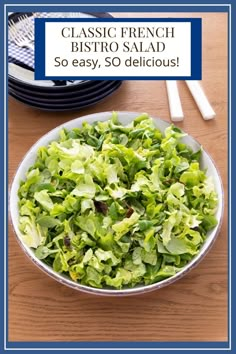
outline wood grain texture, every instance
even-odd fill
[[[227,163],[227,15],[222,13],[154,14],[121,14],[115,13],[115,17],[201,17],[203,22],[203,87],[217,114],[217,119],[207,122],[203,120],[184,82],[178,83],[185,117],[184,122],[176,124],[197,139],[211,155],[216,163],[221,175],[225,192],[225,212],[221,231],[213,247],[201,263],[182,279],[172,285],[154,292],[133,297],[114,298],[98,297],[77,292],[56,282],[36,268],[22,252],[16,240],[11,226],[9,226],[9,341],[223,341],[227,340]],[[56,126],[74,118],[92,113],[112,110],[146,112],[170,122],[166,90],[164,81],[126,81],[115,94],[93,107],[77,112],[56,113],[40,112],[9,98],[9,181],[11,181],[19,163],[32,144],[44,134]]]

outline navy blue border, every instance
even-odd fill
[[[37,19],[36,17],[35,22],[35,67],[37,67],[35,74],[35,79],[39,79],[37,77],[37,73],[42,73],[43,75],[41,76],[44,76],[45,70],[45,64],[46,60],[45,55],[45,23],[44,19]]]
[[[0,177],[0,194],[1,198],[0,209],[0,217],[2,221],[0,225],[1,234],[5,236],[5,229],[7,225],[7,216],[6,218],[7,207],[6,203],[7,197],[7,193],[5,193],[5,187],[7,178],[8,164],[8,160],[5,156],[7,148],[6,147],[7,142],[5,136],[5,126],[7,123],[7,119],[5,119],[5,111],[7,108],[7,104],[5,101],[4,93],[5,89],[4,76],[4,42],[3,38],[4,28],[4,13],[3,8],[0,11],[0,26],[2,35],[0,41],[0,51],[1,55],[0,76],[2,78],[0,81],[0,95],[2,104],[0,106],[0,115],[3,119],[0,119],[0,159],[2,166]],[[5,293],[6,292],[5,285],[6,279],[4,276],[4,271],[0,272],[0,277],[2,288],[0,292],[1,300],[1,311],[2,319],[4,319],[5,304],[6,300]],[[4,246],[5,248],[4,236],[1,240],[0,254],[2,270],[5,270],[7,273],[7,260],[5,257]],[[1,325],[2,329],[0,332],[0,342],[4,344],[5,328],[4,321]]]
[[[72,0],[67,2],[71,4],[75,4],[75,6],[66,9],[66,3],[64,6],[59,4],[62,0],[57,0],[58,5],[50,6],[50,12],[51,11],[58,12],[62,11],[67,12],[75,11],[79,8],[81,12],[85,11],[96,12],[160,12],[204,12],[228,12],[228,6],[221,6],[216,4],[230,4],[230,1],[215,1],[209,0],[199,1],[200,6],[193,4],[189,6],[190,1],[178,1],[185,6],[175,5],[176,0],[171,1],[169,0],[164,1],[159,1],[162,5],[157,7],[158,1],[148,0],[145,5],[142,1],[127,1],[123,0],[119,1],[114,1],[120,5],[112,5],[110,0],[106,0],[102,1],[94,0],[95,1],[89,0],[83,1],[81,6],[77,0]],[[25,1],[21,1],[22,3],[26,4],[29,3],[27,6],[27,12],[32,12],[43,8],[43,4],[46,5],[44,0],[37,1],[38,4],[42,3],[42,5],[36,6],[32,6],[32,0],[30,4],[29,1],[29,0]],[[20,6],[15,5],[13,6],[9,6],[9,11],[16,12],[21,12],[23,8]],[[15,1],[11,0],[7,4],[13,3],[16,4],[21,2],[18,0]],[[129,6],[121,7],[122,4],[127,4],[127,2],[134,5]],[[50,4],[56,3],[56,0],[51,0]],[[107,5],[101,6],[102,5],[97,6],[96,4],[102,3]],[[43,11],[47,11],[49,7],[45,7]],[[202,6],[200,5],[205,3],[210,5]],[[217,5],[212,7],[211,3]],[[137,4],[140,5],[137,7],[133,7]],[[174,5],[167,6],[168,3]],[[147,7],[147,3],[148,4],[152,5]],[[91,6],[87,5],[91,4]]]
[[[232,283],[233,279],[235,281],[235,275],[236,265],[231,259],[233,252],[236,248],[236,241],[234,237],[236,230],[235,223],[232,223],[231,218],[231,210],[236,211],[236,199],[232,196],[236,196],[236,188],[235,183],[230,182],[236,180],[236,169],[234,164],[236,153],[236,149],[235,141],[232,141],[236,127],[236,122],[233,118],[236,114],[236,72],[235,68],[236,58],[236,10],[235,3],[231,5],[231,14],[228,15],[228,23],[231,28],[231,32],[229,26],[228,33],[229,33],[228,40],[229,55],[228,66],[232,69],[228,71],[228,153],[229,151],[228,160],[228,207],[229,205],[228,212],[228,251],[228,288],[232,290],[228,294],[228,314],[229,318],[228,325],[228,332],[231,339],[231,346],[234,351],[236,347],[236,337],[230,333],[235,329],[235,301],[231,300],[235,298],[235,283]],[[229,46],[231,41],[231,47]]]
[[[122,349],[123,348],[158,348],[156,347],[163,348],[191,348],[193,343],[195,348],[223,348],[223,349],[228,347],[228,342],[201,342],[197,343],[195,342],[191,343],[187,342],[163,342],[159,343],[153,342],[79,342],[79,348],[118,348]],[[76,348],[76,342],[49,342],[45,343],[37,342],[37,348],[47,348],[51,347],[58,348]],[[26,342],[11,342],[11,348],[32,348],[34,343]]]
[[[45,23],[50,22],[65,22],[65,19],[59,18],[51,19],[53,18],[39,18],[35,20],[35,38],[37,38],[35,45],[36,49],[35,62],[35,80],[76,80],[80,79],[89,80],[104,80],[108,79],[115,80],[184,80],[202,80],[202,70],[201,72],[202,62],[201,53],[202,23],[201,18],[164,18],[166,19],[158,18],[150,18],[146,19],[142,18],[100,18],[92,19],[94,18],[78,19],[66,19],[66,22],[94,23],[105,22],[115,23],[118,22],[178,22],[187,22],[191,24],[191,72],[189,76],[147,76],[124,76],[120,75],[116,76],[54,76],[47,76],[45,73],[45,63],[46,59],[45,50]]]
[[[6,317],[6,324],[2,315],[2,321],[3,327],[1,333],[0,353],[4,351],[3,344],[6,339],[7,349],[10,353],[19,350],[24,352],[24,347],[28,352],[35,351],[33,348],[40,349],[36,352],[51,353],[51,350],[39,348],[57,348],[67,352],[66,348],[78,348],[79,353],[86,353],[95,352],[96,348],[101,345],[106,345],[106,348],[117,349],[116,352],[129,352],[125,350],[120,351],[116,345],[126,348],[156,348],[156,352],[161,353],[158,349],[165,348],[190,348],[195,349],[194,353],[204,353],[208,352],[207,348],[214,352],[223,351],[229,352],[229,342],[173,342],[169,343],[141,342],[126,343],[122,342],[117,343],[115,342],[108,343],[98,342],[74,342],[69,343],[65,342],[34,342],[30,343],[18,342],[10,342],[4,336],[4,332],[5,324],[8,328]],[[177,5],[157,7],[158,1],[152,0],[147,1],[149,4],[153,3],[153,7],[146,7],[144,6],[136,8],[132,7],[110,7],[110,0],[103,0],[102,3],[107,5],[101,7],[96,6],[90,7],[86,6],[80,7],[77,0],[71,0],[70,3],[74,3],[76,7],[71,7],[68,11],[84,11],[88,11],[133,12],[153,11],[160,12],[229,12],[229,6],[212,6],[209,4],[231,4],[232,8],[232,63],[236,63],[235,46],[236,22],[235,7],[232,1],[222,0],[211,1],[203,0],[198,1],[198,5],[206,2],[209,6],[187,6],[181,7]],[[24,4],[29,3],[26,7],[16,6],[8,6],[7,11],[17,11],[46,11],[43,7],[38,6],[34,7],[26,0]],[[4,202],[4,192],[7,201],[7,185],[0,183],[0,193],[2,193],[1,206],[0,213],[2,217],[7,219],[7,206]],[[232,107],[232,114],[236,113],[236,100],[233,98],[236,97],[235,80],[232,80],[232,97],[231,108],[229,103],[229,114]],[[0,122],[2,126],[0,133],[2,136],[0,154],[0,160],[4,162],[4,120],[3,118]],[[1,0],[0,23],[3,32],[4,17],[3,10],[3,6],[4,2]],[[236,122],[232,119],[229,123],[229,138],[231,133],[235,131]],[[229,195],[229,204],[230,210],[228,215],[230,217],[231,203],[234,211],[236,207],[236,200]],[[51,11],[66,11],[64,6],[56,5],[50,8]],[[231,177],[235,182],[236,173],[236,169],[232,169],[232,174],[229,175],[228,182],[230,186]],[[3,103],[4,97],[4,87],[3,80],[1,80],[0,91]],[[235,67],[232,65],[232,72],[228,74],[228,79],[235,78]],[[4,248],[3,239],[0,239],[3,245],[0,249],[2,257],[2,263],[4,257],[3,250]],[[99,4],[99,0],[87,0],[86,3]],[[3,79],[4,67],[0,64],[0,74]],[[0,41],[0,50],[4,55],[4,47],[2,41]],[[229,150],[231,147],[233,156],[235,147],[231,146],[231,139],[228,144]],[[232,347],[234,350],[236,339],[233,335],[232,340]],[[11,0],[7,3],[20,3],[23,1],[17,0]],[[4,118],[4,113],[3,105],[0,105],[0,112]],[[1,271],[0,275],[4,290],[4,277]],[[51,0],[50,3],[55,3],[63,2],[63,0]],[[235,184],[232,182],[232,196],[235,192]],[[173,3],[177,0],[167,0],[164,4]],[[232,236],[232,246],[235,250],[235,241]],[[183,0],[180,4],[188,4],[190,1]],[[232,263],[232,273],[234,274],[235,265]],[[4,235],[4,223],[0,223]],[[82,348],[94,348],[85,352]],[[132,0],[128,2],[136,4],[140,1],[135,1]],[[126,0],[120,0],[119,4],[126,3]],[[232,234],[234,234],[235,225],[232,225]],[[0,175],[0,182],[4,182],[1,173]],[[4,311],[4,302],[2,302],[2,314]],[[234,309],[234,303],[232,303],[232,314]],[[44,3],[44,0],[39,0],[38,3]],[[232,317],[232,326],[234,322],[234,317]],[[167,352],[174,352],[174,350],[167,350]],[[1,64],[3,63],[4,56],[3,54]],[[5,102],[6,110],[7,112],[7,102]],[[49,12],[49,6],[45,9]],[[8,182],[5,170],[5,177]],[[8,311],[8,302],[7,305],[6,311]],[[229,165],[231,160],[229,156]],[[229,307],[229,315],[231,312]],[[230,258],[228,264],[230,265]],[[203,348],[198,350],[197,348]]]

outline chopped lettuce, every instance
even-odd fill
[[[198,253],[209,231],[217,225],[215,215],[217,208],[217,197],[213,180],[200,168],[199,160],[202,150],[192,151],[181,139],[185,134],[177,127],[170,125],[163,134],[156,128],[154,120],[146,114],[140,115],[127,125],[123,125],[119,122],[117,113],[114,112],[108,121],[89,124],[84,122],[81,128],[76,127],[72,130],[62,129],[59,140],[39,149],[35,163],[27,172],[25,180],[21,182],[18,193],[19,197],[19,227],[22,233],[22,241],[34,250],[37,257],[53,267],[54,271],[68,275],[74,281],[86,285],[99,288],[108,287],[120,289],[124,287],[133,287],[138,284],[151,284],[175,275]]]

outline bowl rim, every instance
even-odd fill
[[[84,121],[90,123],[99,120],[95,118],[99,116],[101,121],[107,121],[111,116],[113,111],[109,111],[105,112],[98,112],[76,118],[65,122],[57,126],[39,138],[24,155],[18,166],[10,184],[9,203],[10,222],[19,245],[31,261],[41,270],[52,278],[60,283],[76,290],[91,294],[106,296],[124,296],[141,294],[156,290],[171,284],[180,279],[198,265],[206,255],[212,247],[220,231],[222,225],[224,212],[224,192],[222,180],[218,169],[210,155],[203,147],[202,151],[206,156],[212,165],[218,180],[218,185],[220,192],[218,209],[219,213],[219,218],[218,223],[212,231],[213,235],[208,243],[205,240],[198,254],[194,256],[190,262],[180,271],[173,276],[149,285],[144,285],[142,284],[132,288],[115,289],[109,288],[95,288],[75,282],[67,276],[55,272],[52,267],[48,266],[36,257],[32,249],[24,244],[20,237],[20,232],[17,226],[19,222],[14,220],[13,216],[14,204],[14,195],[17,201],[18,200],[17,196],[14,192],[14,190],[18,190],[19,186],[18,176],[25,163],[31,154],[36,152],[38,147],[49,143],[41,143],[47,138],[56,133],[57,135],[61,129],[71,125],[72,126],[77,123],[81,126]],[[118,117],[122,115],[134,115],[128,118],[130,121],[142,113],[138,112],[122,111],[117,111]],[[165,125],[165,128],[173,123],[164,120],[151,115],[149,115],[156,123],[158,129],[158,121]],[[201,147],[201,144],[194,138],[190,135],[186,133],[188,138],[194,143]],[[71,127],[67,129],[73,129]]]

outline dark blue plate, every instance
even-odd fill
[[[111,89],[116,86],[119,81],[107,81],[106,85],[105,85],[98,89],[93,91],[88,95],[80,95],[80,93],[78,93],[76,97],[60,98],[56,98],[56,100],[53,96],[52,98],[48,94],[47,98],[37,97],[23,94],[20,92],[16,90],[9,88],[9,92],[12,93],[16,96],[25,100],[38,104],[43,104],[60,107],[61,106],[70,105],[70,106],[75,104],[77,105],[84,102],[85,101],[90,100],[97,97],[98,96],[105,93]]]
[[[16,99],[17,100],[27,105],[41,110],[50,111],[76,111],[81,109],[95,104],[99,102],[112,94],[121,86],[122,82],[123,81],[117,81],[114,85],[114,86],[104,92],[99,94],[98,96],[96,93],[95,97],[88,100],[85,100],[81,102],[78,102],[78,104],[64,104],[60,105],[48,104],[43,104],[32,102],[32,100],[28,99],[26,100],[11,92],[10,88],[9,91],[9,95]]]
[[[83,90],[74,91],[73,93],[69,94],[62,94],[58,97],[53,96],[49,93],[42,96],[34,95],[24,92],[10,86],[9,84],[9,91],[21,98],[27,100],[29,100],[36,103],[47,104],[57,105],[64,104],[71,104],[76,103],[96,97],[97,95],[106,91],[113,87],[115,83],[119,82],[117,81],[104,81],[102,85],[95,86],[90,89],[85,94]]]
[[[96,80],[98,81],[92,81],[91,80],[90,85],[84,86],[86,85],[79,86],[81,85],[74,86],[72,91],[58,92],[57,89],[55,93],[54,91],[46,92],[37,90],[33,91],[33,96],[39,98],[39,97],[46,98],[51,97],[56,99],[59,98],[66,98],[78,96],[78,93],[81,93],[81,95],[88,94],[95,91],[105,85],[109,80],[107,81],[100,81]],[[21,86],[17,84],[9,78],[8,79],[8,87],[22,94],[32,97],[32,90],[27,87],[23,86]]]

